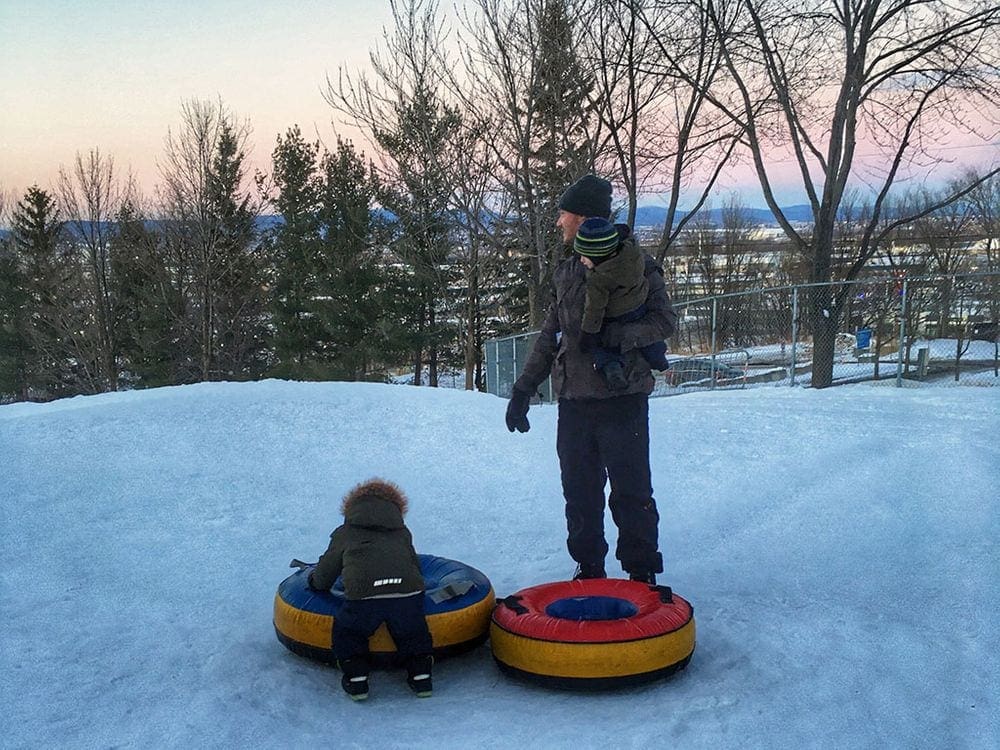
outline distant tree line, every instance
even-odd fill
[[[215,379],[383,379],[388,371],[406,365],[417,383],[437,384],[443,367],[465,370],[467,388],[481,387],[484,339],[535,327],[545,313],[552,271],[564,253],[554,229],[558,198],[568,184],[592,170],[611,178],[623,199],[618,219],[632,223],[641,193],[664,193],[668,215],[649,251],[660,263],[676,252],[695,253],[699,277],[718,290],[746,282],[738,205],[730,206],[727,233],[708,232],[698,217],[712,200],[720,173],[739,159],[751,164],[791,251],[783,274],[813,283],[855,279],[901,235],[925,225],[932,236],[967,211],[984,236],[995,236],[997,163],[982,164],[933,193],[900,192],[907,167],[945,164],[947,132],[991,132],[1000,112],[1000,6],[985,0],[863,0],[846,4],[823,0],[475,0],[444,13],[436,0],[391,0],[394,20],[364,71],[341,69],[328,79],[324,94],[334,111],[365,135],[364,151],[339,138],[332,147],[306,139],[295,125],[277,137],[270,168],[251,175],[247,159],[248,123],[238,121],[222,102],[184,102],[178,128],[169,132],[154,195],[146,196],[101,152],[81,153],[50,190],[35,186],[0,201],[0,223],[11,227],[0,239],[0,398],[31,399]],[[823,387],[832,373],[833,343],[849,299],[820,286],[809,301],[808,326],[814,340],[814,385]],[[785,218],[773,189],[776,151],[798,171],[813,217],[806,228]],[[940,241],[932,250],[943,269],[954,249]],[[851,191],[858,182],[868,186],[864,201]]]
[[[43,399],[135,387],[272,376],[312,379],[382,379],[387,367],[404,361],[415,341],[409,322],[416,284],[409,269],[395,262],[385,245],[392,231],[373,209],[381,187],[375,174],[349,143],[339,142],[332,154],[304,141],[296,127],[278,140],[273,159],[274,204],[282,220],[262,226],[263,187],[247,188],[245,132],[219,104],[192,102],[183,106],[181,129],[169,136],[155,214],[147,214],[134,186],[117,176],[112,159],[95,151],[78,157],[72,171],[62,173],[55,194],[33,185],[12,207],[0,257],[3,284],[0,288],[0,391],[7,399]]]

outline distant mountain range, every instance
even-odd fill
[[[640,206],[637,210],[635,224],[635,228],[646,227],[663,227],[667,214],[667,208],[660,206]],[[745,208],[744,211],[751,224],[758,226],[779,226],[771,210],[764,208]],[[811,207],[807,204],[799,204],[788,206],[782,206],[781,210],[789,221],[796,223],[801,222],[811,222],[813,218]],[[722,217],[724,209],[714,208],[703,212],[711,224],[722,225]],[[680,217],[684,216],[685,212],[681,210]]]
[[[662,228],[666,219],[667,209],[661,206],[640,206],[637,210],[635,228],[653,227]],[[753,208],[743,209],[751,223],[756,226],[779,226],[770,209]],[[812,222],[812,212],[807,203],[782,207],[785,216],[792,222]],[[281,215],[261,215],[256,220],[256,228],[261,232],[272,229],[284,223]],[[710,223],[721,226],[723,209],[714,208],[703,212]],[[151,220],[146,222],[148,228],[152,229],[163,224],[159,221]],[[9,236],[9,230],[0,228],[0,239]],[[388,212],[377,210],[380,215],[391,220],[392,216]],[[72,224],[66,227],[72,232]],[[680,217],[685,214],[681,210]]]

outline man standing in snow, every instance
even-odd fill
[[[606,323],[601,332],[601,346],[621,352],[626,387],[612,392],[581,343],[581,326],[586,295],[586,267],[572,254],[560,263],[553,275],[553,295],[544,323],[520,377],[515,383],[506,414],[507,429],[526,433],[530,427],[527,417],[530,398],[549,374],[558,400],[557,446],[567,521],[569,554],[578,564],[574,578],[606,578],[604,562],[608,549],[604,531],[605,483],[610,479],[611,491],[608,504],[619,533],[616,557],[632,579],[655,584],[655,574],[662,572],[662,558],[658,548],[658,513],[652,491],[649,458],[648,399],[655,381],[640,348],[668,338],[675,330],[677,317],[666,292],[661,269],[646,255],[645,273],[649,288],[643,318],[630,323]],[[569,187],[560,200],[556,226],[561,229],[564,243],[571,248],[581,224],[589,217],[611,218],[611,183],[588,174]],[[627,225],[617,225],[623,243],[635,243]]]

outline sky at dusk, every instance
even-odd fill
[[[162,161],[167,131],[179,127],[182,101],[220,99],[238,118],[251,124],[251,168],[267,171],[277,135],[298,123],[306,137],[334,144],[336,133],[356,138],[358,134],[342,122],[321,95],[328,74],[333,79],[341,67],[354,72],[366,66],[369,54],[392,19],[388,0],[292,0],[283,3],[254,0],[165,0],[149,4],[109,0],[0,0],[0,190],[19,196],[31,184],[54,188],[61,165],[69,168],[77,155],[95,148],[113,157],[120,173],[132,172],[147,195],[159,180],[158,160]],[[941,168],[956,172],[964,165],[983,165],[996,160],[1000,148],[995,144],[975,147],[968,137],[955,136],[945,153],[954,163]],[[764,205],[751,168],[745,164],[730,171],[720,183],[718,204],[732,191],[740,194],[747,205]],[[777,193],[782,203],[805,202],[790,157],[772,153],[775,174],[786,176]],[[860,148],[859,174],[882,163],[881,156]],[[643,202],[666,203],[651,197]]]
[[[19,192],[36,182],[44,188],[55,182],[60,164],[70,166],[76,155],[97,148],[113,157],[121,170],[131,169],[145,189],[157,181],[166,131],[179,126],[181,103],[192,99],[222,100],[238,118],[251,121],[255,166],[266,167],[277,136],[297,122],[305,135],[333,141],[335,113],[320,95],[328,73],[334,78],[340,66],[356,69],[367,63],[369,49],[381,39],[382,28],[391,22],[389,3],[378,0],[292,0],[288,2],[260,2],[256,0],[163,0],[153,3],[88,0],[0,1],[0,187]],[[351,134],[340,124],[337,131]]]

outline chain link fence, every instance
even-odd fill
[[[902,276],[846,282],[762,289],[674,302],[679,315],[678,332],[669,340],[671,368],[656,375],[655,396],[670,395],[696,390],[811,384],[812,373],[812,335],[809,324],[811,305],[818,295],[830,301],[830,309],[839,310],[840,329],[834,343],[833,383],[879,382],[902,387],[907,385],[946,386],[1000,386],[1000,272],[907,278]],[[537,332],[487,341],[487,391],[507,398],[536,337]],[[544,401],[553,398],[549,382],[541,389]]]

